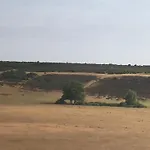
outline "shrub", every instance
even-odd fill
[[[132,90],[128,90],[128,91],[125,96],[126,104],[129,105],[133,105],[137,104],[137,93],[136,92]]]
[[[118,105],[118,103],[112,103],[98,102],[87,102],[89,103],[85,102],[87,103],[81,103],[83,104],[77,103],[76,104],[76,105],[80,105],[91,106],[104,106],[117,107]]]
[[[138,102],[135,106],[134,104],[134,107],[139,108],[148,108],[146,106]]]
[[[142,104],[141,105],[138,101],[137,103],[133,105],[129,105],[125,102],[122,102],[117,106],[124,107],[137,108],[148,108]]]
[[[79,103],[76,103],[76,105],[80,105],[91,106],[102,106],[117,107],[122,107],[137,108],[147,108],[147,107],[139,103],[137,103],[133,105],[127,105],[127,103],[125,102],[121,102],[120,104],[116,103],[112,103],[98,102],[89,102],[87,103],[81,103],[83,104]]]

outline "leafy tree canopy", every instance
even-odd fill
[[[74,81],[70,81],[72,82],[68,82],[64,87],[63,90],[63,94],[62,98],[63,100],[67,99],[71,101],[71,104],[74,99],[75,103],[78,102],[83,102],[85,98],[84,87],[82,83]]]
[[[137,104],[137,93],[136,92],[132,90],[128,90],[128,91],[125,96],[126,104],[129,105],[133,105]]]

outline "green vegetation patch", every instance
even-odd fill
[[[36,88],[44,90],[60,90],[70,81],[77,81],[82,83],[83,84],[88,82],[92,80],[96,80],[97,78],[96,76],[92,76],[78,75],[71,75],[65,74],[67,75],[53,74],[46,74],[48,75],[39,76],[31,80],[27,81],[25,85],[23,86],[28,87],[33,89]]]

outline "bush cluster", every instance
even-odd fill
[[[10,70],[8,71],[2,72],[0,75],[0,79],[1,81],[16,82],[21,82],[21,81],[35,78],[37,75],[36,73],[27,73],[23,70]]]
[[[102,73],[115,74],[119,74],[138,73],[150,73],[150,66],[142,66],[134,65],[134,66],[129,64],[127,65],[106,64],[89,64],[83,63],[85,64],[75,63],[57,63],[39,62],[40,61],[34,62],[18,62],[4,61],[0,61],[0,71],[4,71],[14,69],[20,69],[24,68],[25,71],[30,72],[68,72],[89,72]]]
[[[23,80],[26,80],[27,78],[25,71],[21,70],[9,70],[11,71],[7,71],[3,72],[0,76],[0,79],[6,81],[10,81],[11,82],[12,81],[19,82]]]
[[[125,98],[124,96],[125,102],[117,103],[113,103],[97,102],[84,102],[84,97],[82,100],[81,96],[83,91],[84,93],[84,90],[82,84],[81,84],[77,82],[70,82],[72,83],[68,83],[63,89],[63,96],[55,103],[58,104],[65,104],[65,99],[73,100],[77,100],[76,103],[73,104],[77,105],[92,106],[102,106],[119,107],[124,107],[141,108],[145,108],[147,107],[139,103],[138,99],[137,98],[137,94],[136,92],[132,90],[128,90],[128,91],[125,96]]]

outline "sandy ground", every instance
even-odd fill
[[[142,109],[120,108],[95,107],[67,106],[46,105],[24,106],[12,106],[0,105],[0,149],[3,150],[69,150],[133,150],[150,150],[150,109]]]

